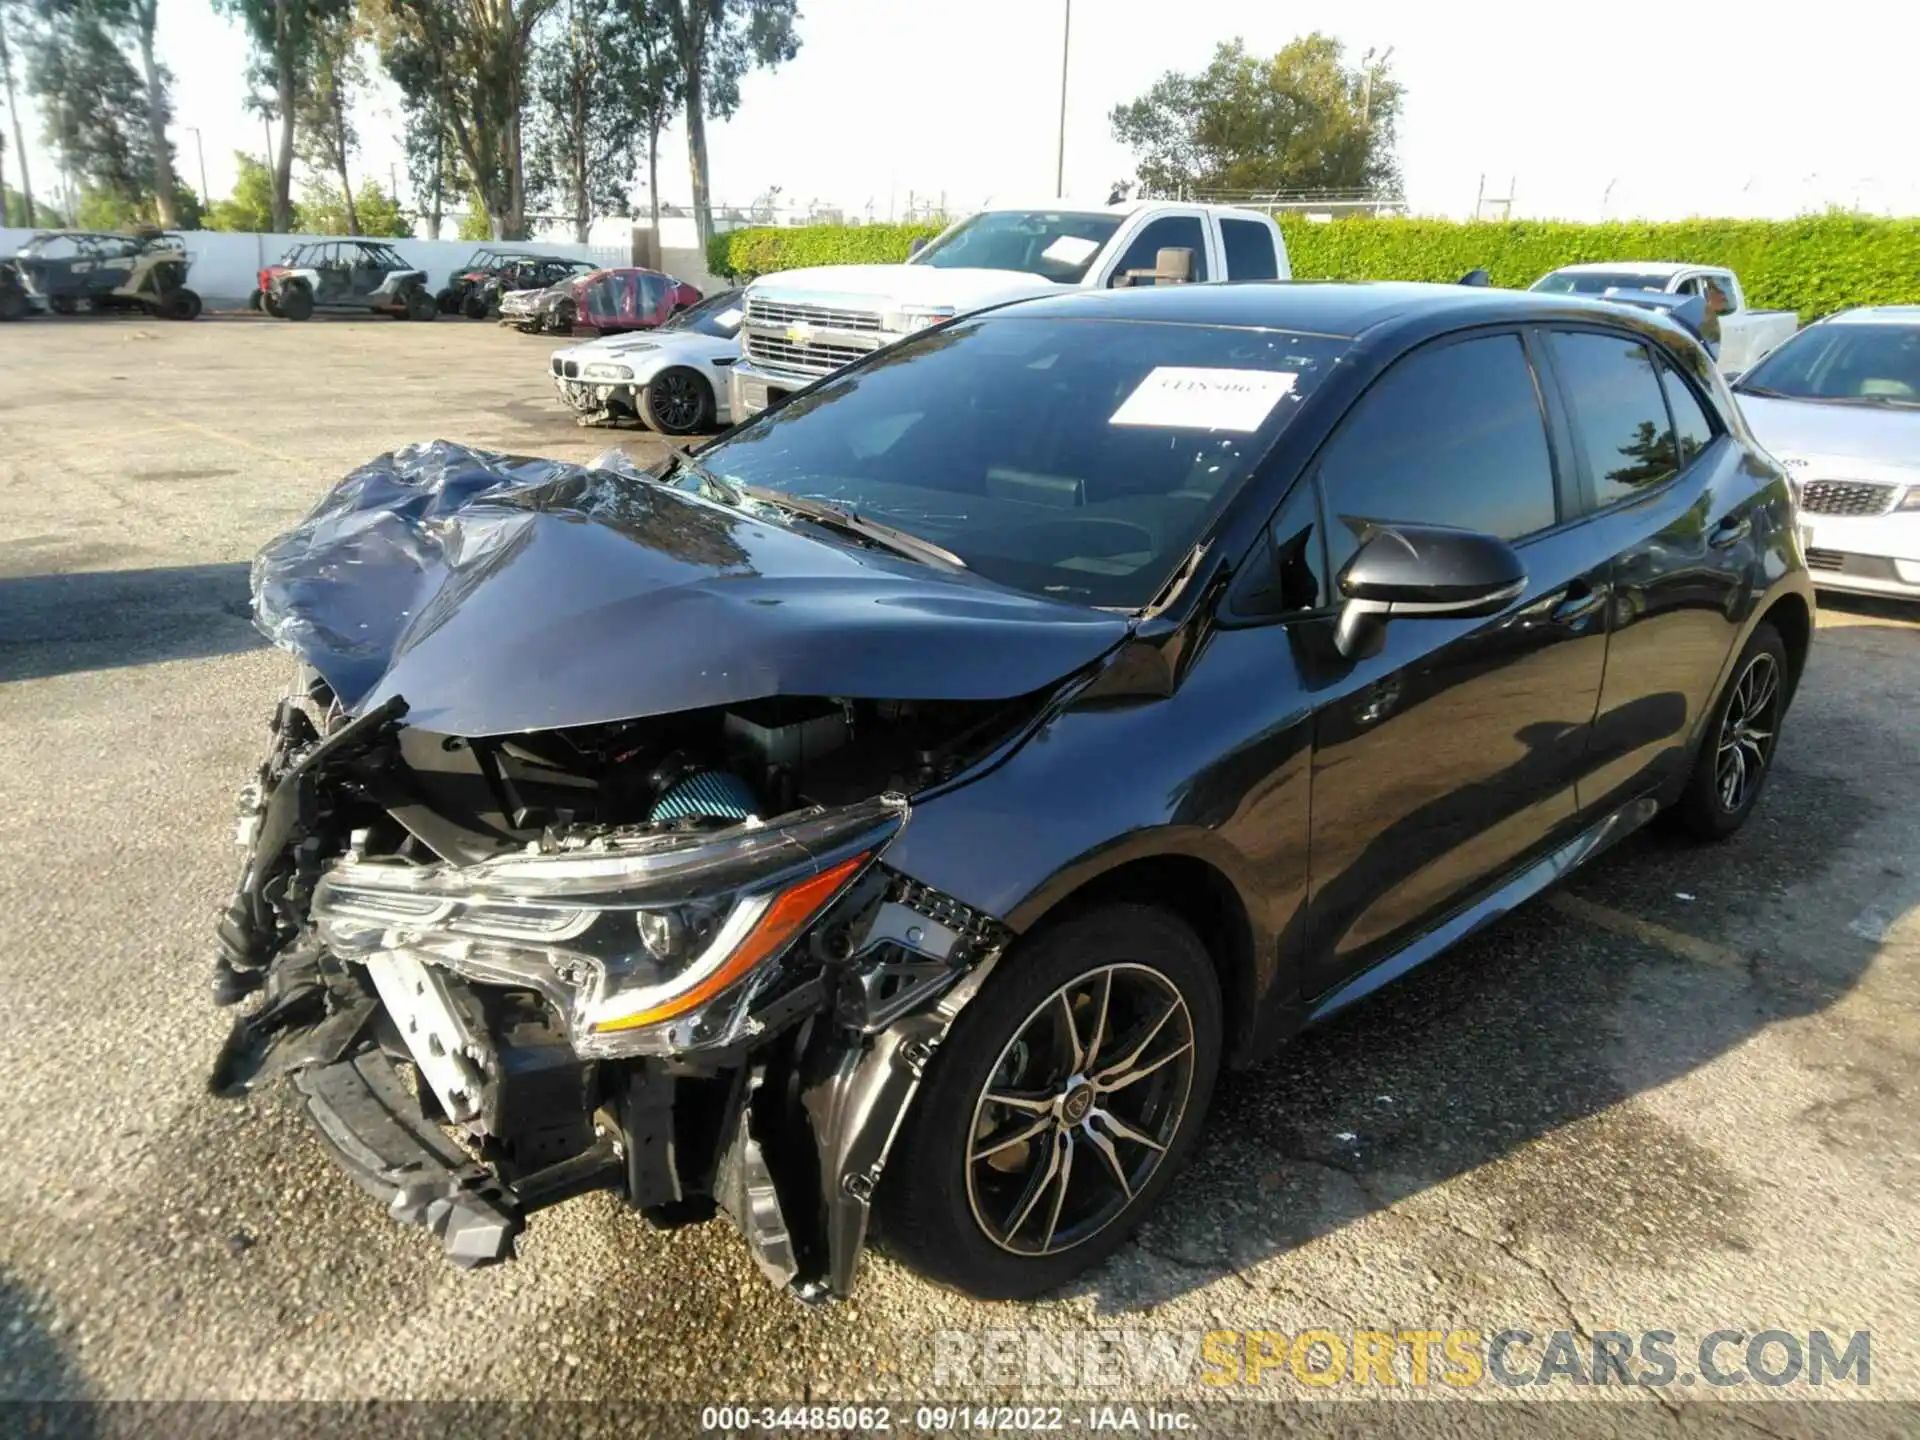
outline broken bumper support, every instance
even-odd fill
[[[381,1201],[395,1220],[427,1229],[441,1238],[448,1259],[465,1269],[509,1259],[527,1213],[597,1189],[619,1187],[623,1165],[615,1142],[603,1136],[594,1147],[508,1185],[490,1169],[469,1157],[436,1126],[418,1117],[418,1105],[385,1054],[374,1048],[347,1059],[298,1071],[292,1079],[334,1158],[363,1190]]]

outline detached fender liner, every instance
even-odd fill
[[[441,1238],[448,1259],[465,1269],[509,1259],[527,1213],[595,1189],[618,1186],[621,1164],[610,1140],[509,1186],[466,1154],[433,1124],[417,1118],[418,1105],[385,1053],[370,1048],[350,1058],[297,1071],[292,1079],[335,1159],[361,1188],[384,1203],[394,1220],[426,1228]]]

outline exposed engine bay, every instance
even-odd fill
[[[509,1258],[528,1213],[590,1190],[612,1189],[660,1226],[729,1216],[769,1278],[808,1299],[848,1293],[887,1150],[934,1050],[1012,937],[1003,923],[889,868],[884,855],[920,800],[988,766],[1044,723],[1063,681],[1009,695],[983,694],[952,655],[948,693],[927,700],[794,692],[725,671],[716,683],[704,653],[741,654],[722,624],[675,638],[670,670],[656,634],[638,667],[716,702],[610,719],[567,720],[551,675],[504,699],[472,683],[480,661],[437,689],[410,660],[444,636],[452,603],[478,608],[544,545],[581,544],[581,514],[614,507],[642,579],[687,566],[692,526],[757,541],[741,522],[668,498],[645,478],[584,472],[428,446],[353,475],[254,566],[256,616],[303,663],[271,720],[270,752],[240,802],[245,869],[217,929],[215,999],[243,1008],[212,1077],[216,1092],[238,1096],[271,1076],[290,1076],[337,1160],[398,1219],[428,1227],[462,1266]],[[721,554],[695,584],[728,597],[776,578]],[[522,718],[538,707],[562,723],[450,730],[446,718]],[[858,577],[895,606],[899,582]],[[606,708],[599,680],[575,712]]]

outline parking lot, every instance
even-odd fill
[[[0,1396],[304,1398],[372,1397],[843,1400],[933,1396],[936,1331],[1452,1330],[1872,1333],[1870,1398],[1920,1401],[1920,614],[1847,601],[1827,608],[1760,814],[1736,840],[1710,850],[1643,833],[1556,892],[1221,1089],[1200,1156],[1137,1242],[1068,1293],[1028,1307],[978,1305],[871,1258],[854,1301],[812,1311],[769,1289],[726,1224],[655,1234],[604,1194],[535,1218],[516,1264],[469,1274],[448,1267],[430,1237],[394,1226],[331,1167],[288,1091],[236,1104],[208,1097],[205,1076],[229,1021],[207,998],[209,927],[233,884],[232,794],[254,764],[288,663],[247,621],[247,560],[353,465],[409,441],[435,438],[584,461],[616,445],[644,462],[665,448],[646,432],[579,429],[546,383],[548,342],[462,321],[319,320],[301,326],[235,314],[186,325],[115,319],[35,320],[0,330],[0,999],[6,1034],[0,1101]],[[1693,1400],[1808,1397],[1750,1387],[1633,1392],[1635,1431],[1690,1433]],[[1912,1432],[1889,1408],[1747,1414],[1778,1435]],[[1532,1433],[1588,1432],[1566,1407],[1544,1406]],[[1218,1401],[1196,1372],[1162,1393]],[[1260,1395],[1315,1394],[1275,1369]],[[1030,1382],[993,1393],[1061,1399]]]

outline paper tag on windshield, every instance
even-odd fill
[[[726,327],[734,325],[740,321],[743,313],[739,307],[731,307],[721,312],[714,317],[715,324],[722,327]]]
[[[1146,376],[1109,419],[1112,425],[1215,430],[1248,433],[1258,430],[1279,400],[1293,390],[1298,372],[1215,368],[1157,367]]]
[[[1071,235],[1062,235],[1049,244],[1041,253],[1044,258],[1065,265],[1082,265],[1100,249],[1100,243],[1085,238]]]

